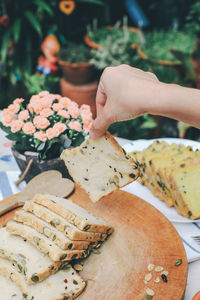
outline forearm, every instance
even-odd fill
[[[146,102],[144,110],[149,113],[155,115],[159,115],[168,117],[182,121],[195,127],[200,128],[200,90],[191,88],[187,88],[176,85],[170,84],[166,84],[162,83],[156,86],[153,94],[156,96],[150,98],[148,102]]]

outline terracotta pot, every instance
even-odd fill
[[[94,80],[95,73],[94,68],[89,62],[71,63],[69,63],[65,61],[59,60],[58,63],[62,71],[63,75],[64,78],[68,81],[72,83],[77,85],[79,84],[83,84],[88,83]]]
[[[12,147],[12,152],[15,159],[22,173],[23,174],[27,167],[29,162],[32,160],[29,170],[28,170],[24,179],[27,183],[33,178],[37,175],[45,171],[50,170],[56,170],[63,174],[61,175],[66,178],[71,178],[65,165],[63,160],[59,157],[54,159],[47,160],[43,160],[39,161],[38,158],[38,154],[35,152],[28,152],[28,151],[23,154],[20,153]]]
[[[89,47],[97,50],[101,48],[101,45],[96,43],[91,40],[90,39],[88,35],[85,35],[84,38],[84,42],[85,42],[88,47],[89,45]],[[128,27],[128,30],[135,32],[139,31],[138,30],[137,28],[133,27]],[[108,26],[105,28],[111,29],[112,31],[113,26]]]
[[[62,96],[68,97],[72,100],[78,103],[79,106],[83,104],[86,104],[90,106],[93,116],[94,119],[96,115],[96,106],[95,101],[98,84],[98,82],[96,81],[88,84],[80,85],[75,85],[71,83],[63,78],[60,81],[60,87]]]

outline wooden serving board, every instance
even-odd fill
[[[96,203],[92,203],[85,192],[81,189],[77,187],[73,195],[70,197],[74,202],[83,207],[95,215],[103,218],[113,226],[115,230],[108,240],[104,242],[99,250],[99,254],[92,253],[85,262],[83,271],[79,274],[88,282],[85,291],[76,299],[81,300],[142,300],[146,292],[147,286],[155,291],[154,300],[181,300],[183,296],[186,284],[187,276],[187,261],[185,251],[181,240],[178,234],[170,222],[155,208],[143,200],[131,194],[120,190],[115,192]],[[149,273],[146,267],[150,264],[154,264],[157,266],[163,266],[169,273],[167,277],[169,282],[165,283],[162,279],[158,284],[153,281],[159,274],[152,270],[153,278],[145,285],[144,281],[145,274]],[[4,225],[12,215],[12,212],[1,217],[0,224]],[[181,258],[183,262],[179,267],[175,266],[176,260]]]

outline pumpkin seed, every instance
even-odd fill
[[[149,272],[150,271],[153,271],[154,267],[155,267],[154,264],[149,264],[147,268]]]
[[[75,270],[78,271],[82,271],[83,270],[83,266],[79,264],[75,264],[74,267]]]
[[[160,272],[164,270],[165,269],[161,266],[156,266],[155,269],[156,272]]]
[[[149,300],[153,299],[153,296],[149,295],[145,295],[143,298],[143,300]]]
[[[154,296],[155,292],[151,289],[150,288],[146,288],[146,291],[147,295]]]
[[[66,258],[67,256],[67,254],[63,254],[62,256],[61,254],[60,260],[62,260]]]
[[[163,274],[167,276],[169,272],[164,270],[164,271],[161,272],[161,275],[163,275]]]
[[[35,275],[32,275],[31,280],[36,283],[37,282],[39,281],[39,276]]]
[[[177,259],[175,263],[175,266],[178,266],[182,264],[182,259]]]
[[[92,252],[95,254],[99,255],[101,253],[100,250],[96,249],[92,249]]]
[[[44,227],[43,230],[44,235],[49,238],[51,234],[51,230],[47,227]]]
[[[160,279],[158,275],[154,281],[155,283],[159,283],[160,281]]]
[[[145,279],[146,281],[150,281],[152,279],[152,275],[153,274],[149,273],[145,275]]]

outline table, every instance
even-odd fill
[[[17,165],[15,162],[10,150],[10,142],[6,139],[4,134],[2,130],[0,130],[0,172],[3,171],[17,171],[19,170]],[[200,282],[199,278],[200,274],[200,260],[195,261],[189,264],[188,273],[188,278],[187,283],[184,300],[191,300],[195,293],[197,293],[200,289]],[[117,138],[117,139],[121,146],[125,145],[127,143],[131,141],[129,140],[123,139],[121,138]],[[171,299],[167,299],[165,300],[169,300]]]

